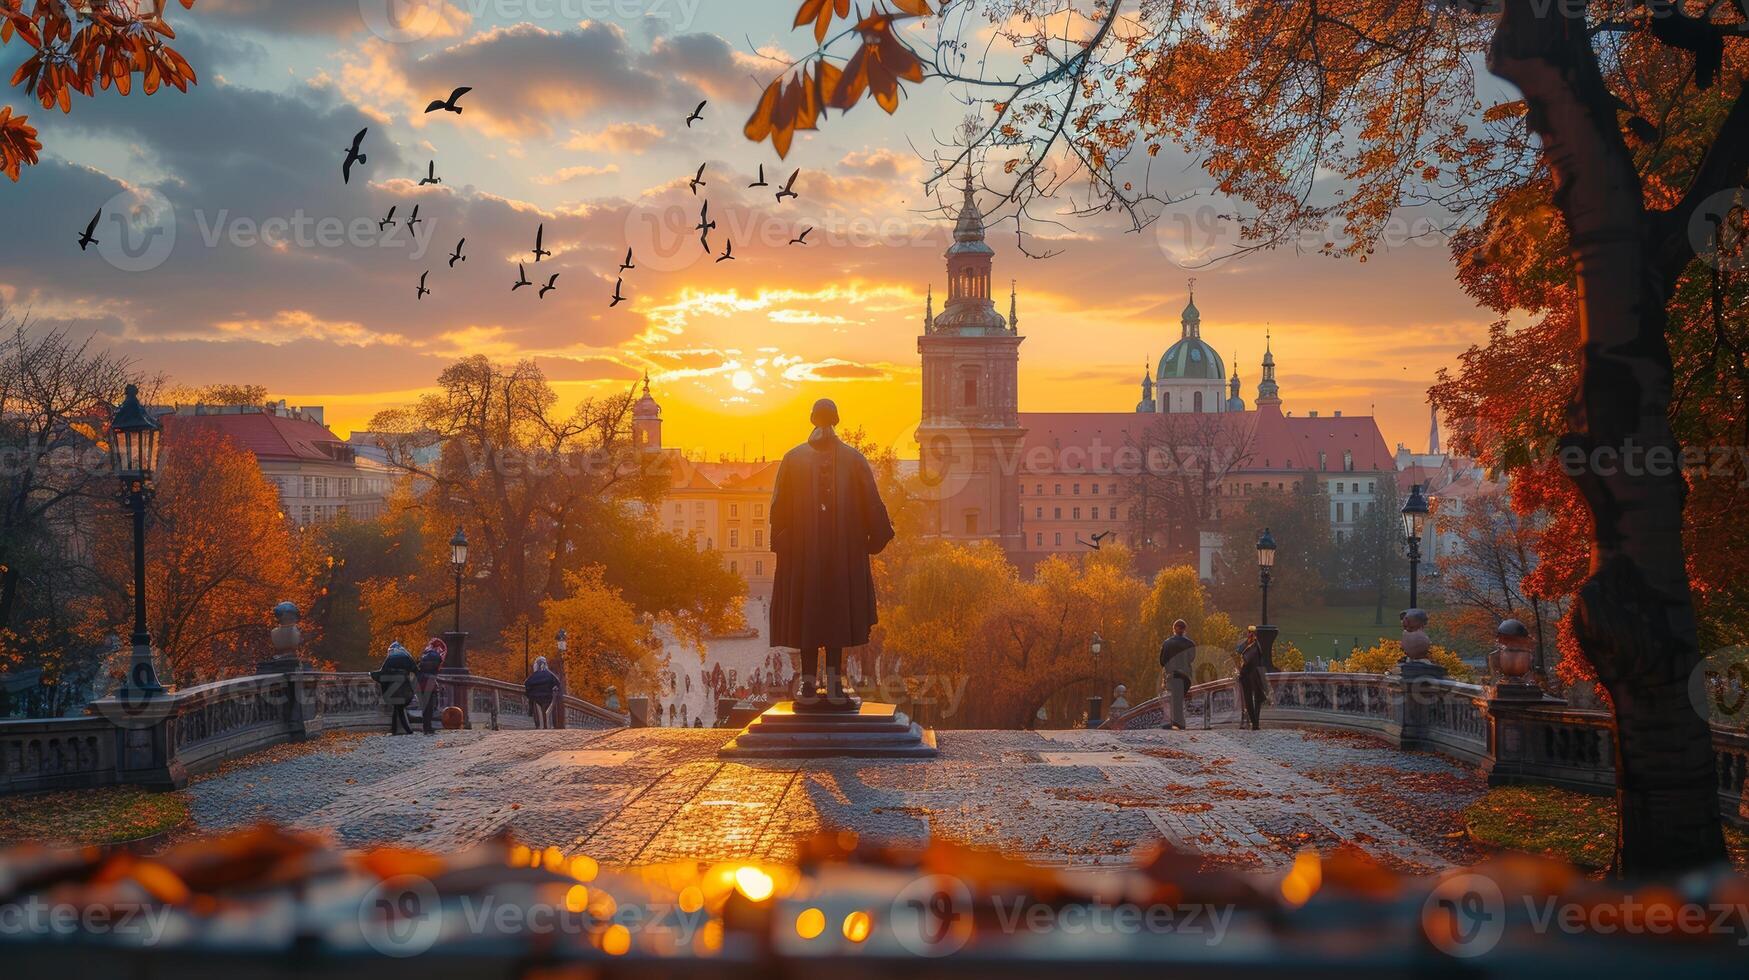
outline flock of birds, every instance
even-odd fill
[[[697,229],[704,252],[715,255],[718,263],[735,259],[732,239],[725,238],[722,253],[716,253],[711,246],[710,233],[717,228],[717,222],[709,216],[709,198],[702,202]],[[347,148],[341,166],[343,183],[349,183],[354,165],[368,164],[368,155],[362,147],[369,127],[358,131]],[[624,274],[637,268],[632,247],[628,246],[624,258],[618,267],[614,289],[607,305],[612,308],[627,300],[624,291]],[[425,112],[447,111],[459,114],[464,111],[459,101],[472,87],[456,87],[447,98],[430,102]],[[794,186],[801,171],[797,168],[774,194],[778,203],[799,198]],[[532,254],[534,264],[553,254],[544,247],[544,222],[537,226]],[[708,186],[705,176],[707,164],[701,164],[687,183],[693,195],[698,196],[700,188]],[[510,286],[512,292],[537,283],[528,277],[525,262],[518,262],[518,278]],[[467,239],[462,237],[448,258],[449,269],[467,260],[463,250]],[[538,289],[537,297],[541,299],[557,288],[558,273],[552,273]],[[701,120],[708,103],[706,99],[700,102],[684,121],[686,128]],[[435,170],[435,160],[430,160],[425,178],[419,181],[420,186],[442,184]],[[432,292],[428,285],[430,269],[421,274],[415,297],[421,300]],[[392,205],[386,216],[378,222],[380,231],[395,224],[396,207]],[[403,224],[411,232],[420,220],[416,204]],[[760,164],[757,179],[748,188],[771,187]],[[814,229],[810,226],[790,241],[792,245],[808,245],[807,236]],[[80,243],[83,249],[97,221],[95,217]]]
[[[715,253],[710,242],[710,233],[717,228],[717,222],[709,216],[709,198],[702,202],[697,229],[705,254],[714,254],[717,263],[735,260],[732,239],[725,238],[722,253]],[[345,149],[341,169],[343,183],[349,184],[355,165],[369,165],[364,143],[369,131],[367,127],[358,131]],[[424,113],[445,111],[460,115],[463,111],[460,101],[473,88],[462,86],[454,88],[446,99],[431,100]],[[615,285],[608,307],[615,307],[627,299],[623,290],[625,273],[636,269],[632,247],[628,247],[624,258],[618,267]],[[798,167],[775,192],[777,204],[799,198],[794,186],[801,172]],[[94,235],[102,215],[101,207],[77,240],[81,251],[100,242]],[[535,264],[554,253],[544,248],[544,222],[537,226],[532,256]],[[697,197],[700,188],[708,186],[705,175],[708,164],[701,164],[687,183],[691,191]],[[467,239],[462,237],[448,257],[448,268],[467,260],[464,250]],[[418,186],[441,185],[434,159],[429,161],[426,175],[418,181]],[[527,276],[526,263],[518,262],[518,278],[510,287],[512,292],[536,283]],[[560,273],[554,272],[538,288],[537,297],[541,299],[556,289]],[[423,219],[419,215],[419,205],[415,204],[402,224],[410,234]],[[685,120],[686,129],[701,120],[708,103],[706,99],[700,102]],[[421,300],[432,292],[428,285],[430,269],[421,274],[416,290],[416,299]],[[395,225],[398,206],[391,206],[386,215],[378,221],[379,232]],[[770,188],[761,163],[756,180],[748,188]],[[807,245],[811,226],[789,241],[791,245]]]

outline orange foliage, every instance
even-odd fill
[[[165,42],[176,35],[163,18],[164,0],[152,0],[148,10],[140,0],[88,0],[62,3],[37,0],[26,8],[25,0],[0,0],[0,46],[17,39],[33,51],[11,75],[9,85],[21,88],[44,108],[70,112],[73,92],[92,98],[98,90],[114,89],[123,96],[131,93],[136,73],[147,96],[166,84],[184,92],[197,78],[190,64]],[[17,182],[22,164],[35,164],[41,146],[24,116],[10,117],[10,107],[0,106],[0,171]],[[179,0],[187,10],[196,0]]]

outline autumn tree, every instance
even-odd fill
[[[569,640],[564,666],[567,692],[599,704],[605,697],[608,686],[624,691],[658,689],[660,641],[619,589],[611,585],[603,567],[591,565],[566,573],[565,598],[543,600],[540,609],[539,631],[545,636],[555,636],[560,629],[566,630]]]
[[[1576,462],[1565,469],[1592,524],[1586,568],[1569,622],[1573,640],[1611,697],[1618,750],[1619,874],[1638,875],[1685,870],[1724,858],[1710,733],[1685,693],[1702,655],[1682,536],[1686,483],[1679,471],[1592,467],[1597,452],[1674,452],[1670,301],[1698,255],[1715,247],[1701,230],[1734,210],[1749,167],[1749,91],[1744,90],[1745,11],[1737,4],[1656,0],[1549,3],[1538,0],[1333,0],[1291,5],[1269,0],[1024,0],[981,6],[945,3],[937,40],[897,29],[902,20],[937,12],[926,0],[887,3],[833,35],[849,4],[804,0],[796,23],[813,23],[817,48],[767,89],[745,132],[785,150],[796,131],[817,127],[825,108],[848,109],[868,93],[891,113],[906,83],[941,78],[980,111],[977,134],[956,157],[995,152],[1016,220],[1078,179],[1085,192],[1072,211],[1122,211],[1140,229],[1158,213],[1146,163],[1168,143],[1193,152],[1229,202],[1246,250],[1302,241],[1322,252],[1363,257],[1377,247],[1387,222],[1405,204],[1435,203],[1466,224],[1505,193],[1530,185],[1570,264],[1575,381],[1560,417],[1559,446]],[[1485,107],[1473,70],[1482,59],[1523,98]]]
[[[254,455],[196,417],[169,417],[166,426],[146,540],[148,622],[164,679],[185,686],[229,675],[252,673],[256,662],[270,655],[267,640],[275,604],[288,600],[310,609],[317,579],[317,553],[306,538],[281,517],[278,491],[261,473]],[[114,520],[98,525],[92,560],[104,586],[100,597],[112,629],[125,633],[131,617],[133,534],[127,521]]]
[[[1215,522],[1218,493],[1229,476],[1252,461],[1255,445],[1253,421],[1241,413],[1158,413],[1127,445],[1137,463],[1125,479],[1130,534],[1142,551],[1162,551],[1167,562],[1198,562],[1201,530]]]
[[[1435,513],[1434,525],[1441,534],[1451,535],[1456,544],[1438,559],[1438,591],[1451,608],[1447,615],[1455,621],[1441,624],[1443,634],[1490,637],[1501,621],[1510,618],[1524,622],[1535,640],[1539,663],[1551,662],[1558,622],[1566,611],[1561,596],[1544,597],[1534,587],[1538,542],[1544,530],[1536,514],[1524,515],[1512,507],[1506,491],[1494,491],[1465,498],[1461,514]]]
[[[166,43],[176,36],[163,17],[166,0],[0,0],[0,47],[16,42],[29,51],[8,82],[46,110],[72,111],[72,94],[93,97],[98,90],[113,90],[124,96],[132,92],[137,74],[141,91],[148,96],[167,84],[183,91],[197,80],[190,63]],[[27,116],[14,114],[10,106],[0,105],[0,171],[17,183],[23,165],[36,165],[42,145]],[[179,0],[184,9],[191,8],[196,0]]]
[[[1372,597],[1375,610],[1374,624],[1384,624],[1388,598],[1406,570],[1406,561],[1398,495],[1395,481],[1388,477],[1381,481],[1376,495],[1363,513],[1359,513],[1345,538],[1337,543],[1335,550],[1335,567],[1343,586],[1363,591]]]

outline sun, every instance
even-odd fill
[[[743,392],[750,391],[755,385],[756,381],[752,372],[745,370],[738,370],[731,375],[731,385],[737,391]]]

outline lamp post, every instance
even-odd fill
[[[1089,700],[1087,728],[1098,728],[1102,721],[1103,697],[1096,692]],[[1102,652],[1104,642],[1100,633],[1096,629],[1091,636],[1089,647],[1095,666],[1094,674],[1099,675],[1100,656]]]
[[[1418,608],[1418,569],[1421,557],[1420,544],[1429,509],[1429,505],[1421,484],[1414,484],[1408,499],[1401,510],[1409,569],[1409,609]]]
[[[1272,672],[1276,669],[1273,662],[1273,644],[1279,630],[1269,623],[1268,598],[1271,575],[1277,552],[1277,545],[1267,526],[1262,532],[1256,544],[1256,553],[1260,576],[1260,621],[1256,627],[1266,672]]]
[[[461,630],[460,618],[463,575],[468,555],[468,542],[464,531],[459,526],[449,543],[451,564],[454,576],[454,613],[452,630],[444,634],[443,638],[447,647],[442,674],[469,674],[465,649],[466,633]]]
[[[555,728],[561,729],[565,728],[564,701],[566,690],[566,673],[565,656],[568,649],[568,634],[566,629],[560,627],[555,638],[555,646],[557,654],[554,672],[558,677],[559,685],[553,710],[553,724]]]
[[[125,698],[145,698],[165,692],[156,675],[152,659],[151,638],[147,622],[146,588],[145,529],[146,508],[155,492],[153,481],[159,447],[160,426],[140,402],[137,385],[129,384],[125,390],[124,400],[113,416],[111,427],[111,454],[113,468],[122,485],[120,501],[131,510],[133,528],[134,622],[130,668],[120,694]]]

